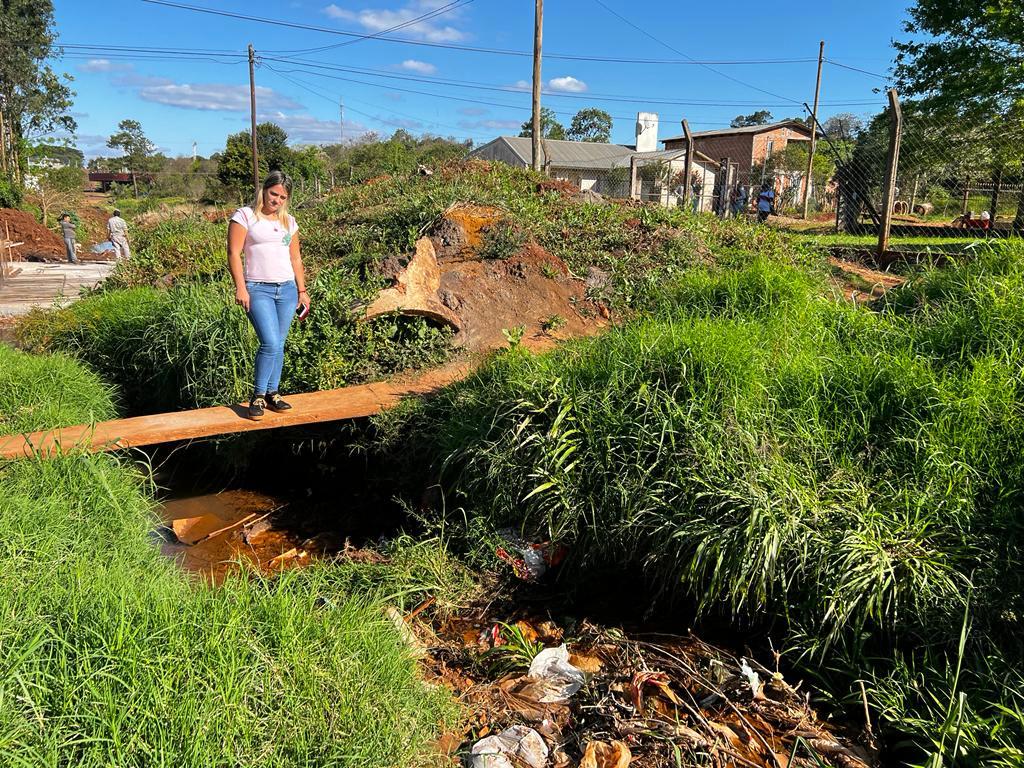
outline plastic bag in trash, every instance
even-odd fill
[[[545,687],[543,695],[536,700],[542,703],[560,703],[566,701],[582,687],[585,681],[585,674],[569,662],[569,655],[566,644],[557,647],[545,649],[538,653],[531,663],[528,673],[529,678],[544,681]]]
[[[517,768],[522,765],[531,768],[543,768],[547,763],[549,749],[538,732],[521,724],[506,729],[497,735],[484,738],[473,745],[468,768]]]
[[[496,553],[498,558],[510,564],[516,577],[528,581],[537,581],[551,567],[557,566],[566,556],[566,547],[553,545],[549,542],[541,543],[529,543],[511,529],[504,529],[498,532],[506,544],[497,548]]]

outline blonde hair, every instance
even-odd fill
[[[271,171],[264,180],[253,204],[253,211],[258,222],[261,218],[272,218],[262,214],[265,192],[274,186],[281,185],[285,187],[288,197],[279,210],[277,217],[281,225],[287,229],[290,224],[288,210],[288,205],[292,192],[292,182],[290,177],[282,171]]]

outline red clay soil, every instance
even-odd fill
[[[43,226],[29,213],[13,209],[0,209],[0,239],[6,238],[8,230],[12,242],[21,242],[23,245],[12,248],[13,260],[58,261],[65,258],[65,246],[62,238],[52,231]]]
[[[841,259],[833,256],[827,261],[833,269],[833,282],[843,293],[848,300],[861,302],[868,301],[881,297],[888,291],[901,285],[906,281],[906,277],[876,270],[857,262]],[[864,289],[865,282],[871,285],[869,290]]]

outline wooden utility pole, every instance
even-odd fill
[[[890,109],[890,129],[889,146],[886,164],[885,184],[883,190],[883,197],[877,251],[879,256],[883,256],[888,250],[899,158],[902,129],[902,113],[896,89],[889,89],[888,94]]]
[[[6,172],[8,164],[7,162],[6,139],[6,129],[3,114],[2,103],[0,103],[0,169]]]
[[[684,204],[689,208],[691,193],[691,175],[693,166],[694,150],[693,138],[687,120],[683,119],[681,124],[686,141],[687,147],[684,165]]]
[[[812,183],[813,160],[814,161],[818,128],[817,115],[819,103],[822,70],[825,41],[820,41],[815,93],[812,112],[811,131],[812,131],[807,168],[804,184],[802,210],[803,208],[803,218],[807,220],[809,213],[809,195]]]
[[[535,0],[535,19],[534,42],[532,108],[532,138],[531,142],[532,156],[532,167],[534,171],[541,171],[540,139],[541,135],[541,117],[540,110],[541,84],[541,62],[543,15],[543,0]]]
[[[249,43],[248,52],[250,87],[251,117],[251,140],[254,196],[254,200],[258,197],[260,189],[260,185],[258,165],[258,153],[256,124],[256,99],[254,70],[255,64],[255,55],[253,45]]]

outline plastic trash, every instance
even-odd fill
[[[545,683],[542,695],[536,700],[542,703],[561,703],[567,700],[583,687],[586,674],[569,662],[569,653],[565,644],[560,646],[543,650],[532,660],[528,673],[528,677]]]
[[[498,558],[510,564],[516,577],[526,581],[537,581],[551,567],[557,566],[566,556],[566,548],[548,543],[531,543],[525,540],[512,529],[505,529],[498,532],[506,544],[497,548],[496,553]]]
[[[114,249],[113,243],[110,241],[105,241],[95,245],[90,248],[93,253],[100,254],[109,251],[113,251]]]
[[[746,679],[751,690],[752,696],[756,699],[761,697],[762,684],[758,673],[752,669],[744,657],[741,661],[741,665],[740,669],[741,673]]]
[[[487,737],[475,743],[471,750],[469,768],[544,768],[547,763],[549,751],[543,739],[537,731],[522,725],[516,725],[508,728],[497,735]]]

